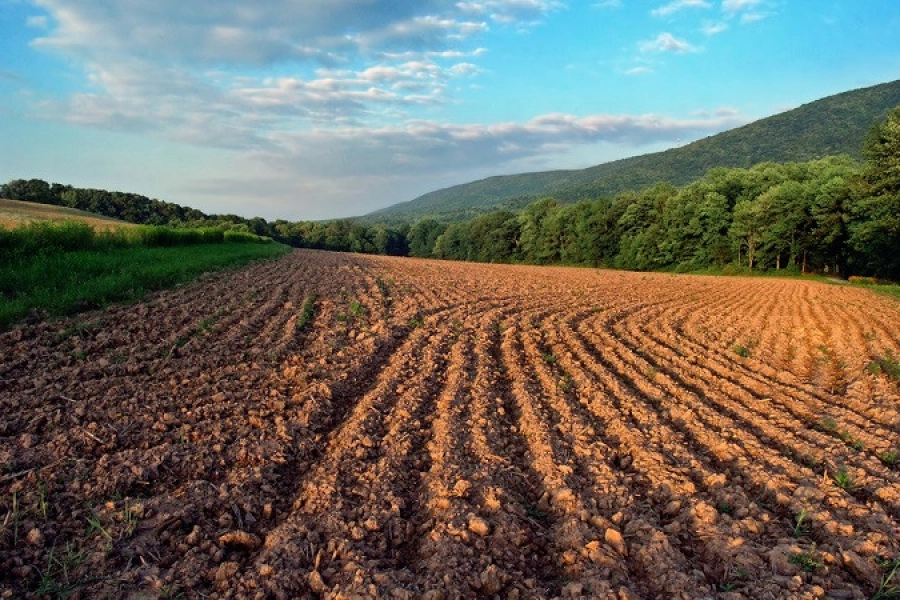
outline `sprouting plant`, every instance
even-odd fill
[[[365,307],[358,301],[352,301],[349,306],[349,315],[353,317],[361,317],[365,315],[366,311]]]
[[[160,590],[160,594],[161,598],[169,600],[173,600],[184,597],[184,592],[179,590],[178,586],[175,584],[169,584],[161,587]]]
[[[553,364],[557,362],[557,358],[554,354],[550,353],[543,353],[542,356],[543,360],[549,364]]]
[[[46,521],[48,517],[48,504],[47,491],[46,484],[42,481],[40,481],[38,487],[38,507],[41,514],[44,520]]]
[[[810,525],[808,521],[809,513],[806,509],[802,509],[795,519],[795,524],[792,533],[792,537],[798,538],[807,536],[810,532]]]
[[[900,451],[895,450],[887,450],[880,453],[878,455],[879,460],[886,466],[891,467],[897,466],[900,461]]]
[[[730,516],[734,514],[734,508],[729,502],[725,501],[719,501],[716,506],[717,511],[721,514],[729,515]]]
[[[84,552],[67,543],[65,553],[57,557],[54,546],[49,552],[46,568],[40,572],[40,577],[35,593],[40,596],[53,596],[64,599],[72,590],[73,584],[70,574],[71,570],[84,562],[86,556]]]
[[[411,329],[415,329],[424,326],[424,319],[420,316],[414,316],[408,321],[408,325]]]
[[[112,542],[112,537],[105,527],[103,525],[98,515],[92,510],[90,515],[87,519],[87,528],[86,535],[89,536],[96,532],[101,532],[106,539]]]
[[[814,543],[810,549],[793,555],[789,558],[789,562],[797,565],[805,572],[811,573],[825,566],[817,549]]]
[[[299,331],[307,327],[312,321],[315,315],[316,294],[313,293],[305,298],[300,314],[295,323],[295,329]]]
[[[138,517],[136,513],[132,508],[127,498],[125,501],[123,516],[124,524],[123,536],[130,537],[134,532],[137,527]]]
[[[879,565],[884,570],[879,586],[871,600],[883,600],[900,598],[900,558],[896,558],[892,560],[880,559],[876,559]]]
[[[900,362],[895,356],[892,350],[888,349],[882,356],[874,358],[867,367],[867,372],[872,375],[885,375],[890,379],[896,381],[900,381]]]
[[[854,479],[845,466],[841,466],[833,475],[833,480],[836,486],[848,492],[852,491],[856,486]]]
[[[829,416],[825,416],[820,420],[819,424],[822,430],[826,432],[833,433],[837,431],[838,426],[837,421],[833,418]]]
[[[746,358],[750,356],[750,351],[748,347],[742,344],[736,344],[732,347],[732,351],[739,356],[743,358]]]
[[[13,523],[13,546],[17,546],[19,528],[21,516],[19,509],[17,492],[15,490],[12,492],[11,507],[11,515]]]

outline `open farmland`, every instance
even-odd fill
[[[900,395],[891,374],[900,355],[900,310],[896,301],[858,289],[797,280],[699,277],[574,269],[483,265],[296,251],[282,259],[212,276],[137,304],[55,322],[30,324],[0,335],[0,584],[7,596],[70,593],[70,597],[391,598],[872,598],[900,554]]]
[[[98,231],[104,231],[113,230],[125,227],[134,227],[134,224],[92,213],[82,211],[66,207],[14,200],[0,199],[0,228],[11,229],[28,223],[48,221],[50,222],[75,221],[86,223]]]

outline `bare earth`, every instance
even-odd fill
[[[900,449],[900,395],[895,383],[866,371],[873,357],[900,352],[900,309],[897,302],[857,289],[796,280],[717,278],[557,268],[484,265],[297,251],[280,261],[262,263],[153,296],[148,302],[56,322],[31,324],[0,335],[0,597],[68,594],[80,598],[452,598],[870,598],[882,579],[878,559],[900,557],[900,471],[878,460],[879,453]],[[317,294],[315,319],[298,329],[305,298]]]

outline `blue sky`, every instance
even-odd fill
[[[300,220],[355,216],[438,189],[492,175],[559,168],[577,168],[675,146],[836,93],[900,78],[900,0],[257,0],[0,0],[0,181],[32,177],[79,186],[135,192],[216,213]]]

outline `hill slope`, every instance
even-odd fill
[[[34,221],[49,221],[54,222],[68,220],[74,220],[86,223],[96,230],[108,230],[134,226],[134,224],[93,213],[65,207],[16,200],[0,199],[0,228],[13,228]]]
[[[432,192],[411,200],[368,214],[363,220],[375,222],[410,222],[428,215],[445,221],[464,219],[498,208],[520,208],[537,198],[551,195],[563,202],[613,195],[626,190],[639,189],[663,180],[681,186],[702,176],[713,167],[748,167],[765,161],[780,162],[805,161],[843,153],[859,158],[865,137],[872,125],[885,118],[889,110],[900,103],[900,80],[827,97],[779,114],[671,150],[619,160],[580,170],[562,170],[493,177]]]

